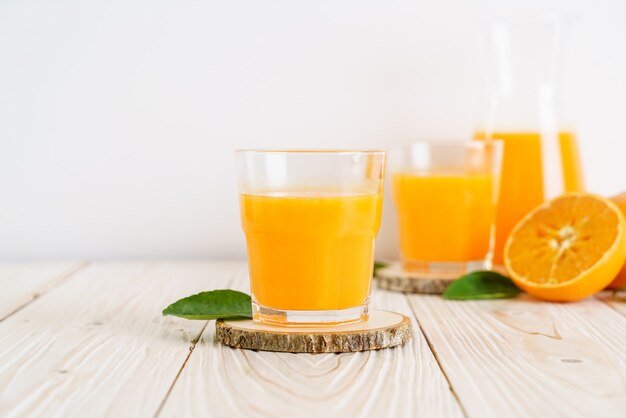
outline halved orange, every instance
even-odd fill
[[[608,286],[610,288],[622,288],[626,286],[626,264],[624,264],[622,268],[616,277]],[[621,194],[614,196],[610,198],[620,209],[623,215],[626,217],[626,192],[622,192]]]
[[[604,288],[614,279],[626,259],[626,220],[617,206],[608,199],[587,193],[577,192],[566,194],[545,203],[532,211],[518,223],[509,236],[505,248],[505,265],[513,281],[529,294],[542,299],[556,301],[571,301],[583,299]]]

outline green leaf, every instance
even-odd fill
[[[498,273],[491,271],[477,271],[463,276],[453,282],[446,290],[443,295],[443,299],[453,300],[497,299],[510,298],[517,296],[521,291],[510,279]]]
[[[163,310],[162,314],[174,316],[187,319],[198,320],[225,319],[237,319],[252,318],[251,303],[251,297],[242,292],[226,289],[221,289],[199,293],[179,300],[173,303]]]
[[[624,292],[622,291],[626,292],[626,286],[623,287],[614,289],[613,290],[613,296],[617,295],[620,292]]]
[[[378,261],[375,261],[374,264],[373,270],[373,274],[375,277],[378,271],[378,270],[386,267],[390,264]]]

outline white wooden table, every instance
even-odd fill
[[[307,417],[311,416],[338,417],[626,417],[626,297],[608,293],[574,304],[549,304],[523,297],[513,300],[450,302],[435,296],[413,296],[376,290],[373,296],[373,306],[403,312],[414,320],[414,340],[400,348],[352,354],[298,355],[245,351],[224,347],[214,341],[214,322],[184,320],[160,315],[161,309],[174,300],[199,291],[227,287],[247,291],[247,271],[243,263],[221,262],[109,262],[48,264],[6,263],[0,265],[0,417]]]

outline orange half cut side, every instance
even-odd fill
[[[626,222],[622,213],[614,203],[602,197],[586,193],[577,192],[566,194],[543,204],[531,212],[517,224],[509,236],[505,248],[505,265],[513,281],[529,294],[542,299],[556,301],[571,301],[583,299],[606,287],[615,277],[626,260]]]

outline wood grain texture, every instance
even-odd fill
[[[235,349],[216,343],[214,326],[208,325],[158,417],[202,416],[207,417],[326,417],[463,417],[462,411],[413,319],[413,339],[403,346],[385,350],[354,353],[330,354],[301,354],[262,352]],[[413,316],[404,294],[375,290],[373,297],[373,306]],[[247,274],[244,270],[239,277],[239,290],[247,286]]]
[[[626,318],[596,299],[592,298],[578,303],[564,304],[541,302],[525,297],[510,300],[476,301],[445,301],[435,296],[411,295],[409,299],[424,332],[469,417],[625,417],[626,411]]]
[[[31,302],[60,283],[85,264],[76,262],[52,263],[2,262],[0,265],[0,321],[1,321],[27,304]]]
[[[5,417],[105,417],[149,417],[155,413],[188,355],[190,347],[206,325],[206,321],[181,321],[160,315],[161,309],[174,300],[211,287],[212,277],[219,276],[226,285],[234,269],[233,264],[180,263],[102,263],[91,265],[23,309],[0,323],[0,416]]]
[[[604,302],[612,308],[620,313],[626,317],[626,290],[615,291],[613,290],[607,290],[597,294],[596,297]]]
[[[70,274],[77,265],[0,267],[1,301],[13,301],[12,314],[0,322],[0,417],[181,417],[188,416],[227,417],[273,416],[376,417],[626,417],[626,295],[606,292],[579,303],[553,304],[522,297],[511,300],[473,301],[443,301],[439,296],[413,295],[377,290],[373,293],[373,306],[416,316],[429,341],[414,323],[414,338],[402,347],[372,352],[313,355],[248,351],[229,348],[216,342],[213,323],[160,316],[161,309],[172,301],[200,291],[228,287],[248,292],[247,270],[242,263],[186,262],[153,262],[144,263],[95,263]],[[29,296],[33,289],[44,289],[37,298]],[[22,283],[15,288],[6,283]]]
[[[216,320],[216,338],[220,343],[236,348],[280,352],[303,353],[338,353],[364,351],[381,349],[393,347],[403,344],[411,338],[412,330],[411,320],[407,316],[388,311],[371,309],[369,315],[369,321],[332,327],[319,327],[311,328],[293,327],[287,328],[261,324],[252,320]]]

